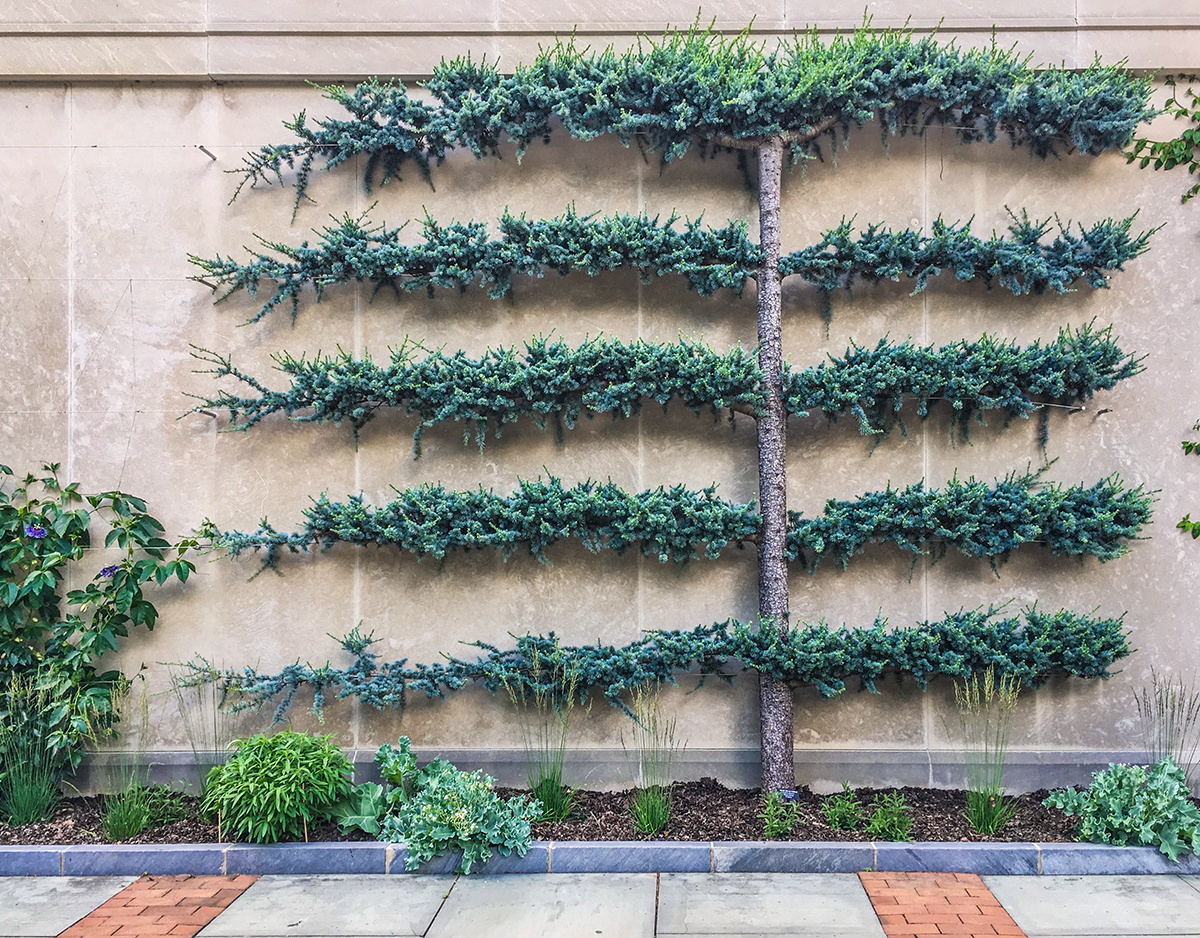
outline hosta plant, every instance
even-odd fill
[[[1043,804],[1079,817],[1078,836],[1083,841],[1116,845],[1155,845],[1174,862],[1190,848],[1193,853],[1200,852],[1200,812],[1191,801],[1185,773],[1169,756],[1152,766],[1110,764],[1109,769],[1093,773],[1093,784],[1085,791],[1066,789],[1052,792]]]
[[[445,760],[435,760],[419,770],[407,737],[400,737],[396,748],[386,744],[376,754],[376,762],[390,787],[387,796],[389,812],[382,820],[379,840],[403,840],[406,845],[406,869],[415,870],[421,863],[453,851],[462,851],[461,871],[468,874],[472,865],[490,860],[494,850],[504,856],[527,854],[531,841],[531,822],[538,820],[543,812],[538,802],[521,795],[505,802],[493,790],[494,780],[479,770],[470,773],[461,771]]]

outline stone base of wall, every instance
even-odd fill
[[[822,794],[837,791],[845,781],[854,787],[904,787],[963,788],[962,753],[951,750],[865,749],[796,750],[796,782]],[[81,794],[92,794],[116,788],[132,766],[145,771],[150,781],[197,789],[200,775],[216,762],[215,754],[200,753],[199,762],[191,751],[100,753],[86,759],[70,786]],[[1107,767],[1110,762],[1146,762],[1146,754],[1138,750],[1009,750],[1004,778],[1011,793],[1089,783],[1093,772]],[[751,749],[700,749],[684,751],[677,759],[674,775],[682,780],[712,777],[731,787],[756,787],[759,783],[759,752]],[[619,748],[569,751],[564,772],[570,784],[598,790],[616,790],[631,787],[637,776],[636,757]],[[516,749],[416,749],[420,763],[444,757],[463,770],[482,769],[504,786],[523,787],[527,784],[525,751]],[[347,750],[358,771],[358,781],[379,780],[373,762],[374,750]]]

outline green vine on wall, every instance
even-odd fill
[[[1200,539],[1200,521],[1191,521],[1190,512],[1178,522],[1177,528],[1191,534],[1194,539]],[[1185,455],[1200,454],[1200,440],[1184,441],[1180,444]],[[1200,432],[1200,421],[1193,426],[1193,432]]]
[[[188,256],[204,273],[193,278],[220,291],[217,303],[242,290],[256,297],[263,280],[275,283],[271,296],[248,322],[256,322],[281,305],[289,306],[294,321],[304,289],[312,286],[318,303],[329,285],[366,282],[397,292],[425,289],[432,296],[435,287],[465,289],[478,280],[493,299],[506,295],[517,272],[540,278],[545,270],[593,275],[625,267],[638,268],[644,282],[671,272],[686,277],[690,287],[706,297],[723,287],[740,292],[762,264],[761,250],[749,239],[744,223],[732,222],[722,229],[707,229],[690,220],[681,232],[672,227],[679,217],[672,215],[664,222],[646,215],[580,216],[572,207],[555,219],[531,221],[505,213],[500,222],[500,238],[490,239],[484,222],[442,224],[428,217],[422,221],[423,244],[406,245],[399,238],[403,228],[371,227],[347,213],[337,225],[320,229],[316,248],[305,241],[298,247],[259,239],[269,251],[242,265],[232,258]],[[1049,242],[1050,221],[1035,222],[1014,215],[1008,239],[994,233],[987,241],[972,234],[970,221],[956,227],[937,219],[930,234],[870,226],[855,238],[850,220],[826,232],[818,243],[780,258],[780,274],[798,276],[824,291],[823,316],[830,318],[828,295],[836,289],[850,289],[856,281],[913,279],[915,293],[926,288],[929,277],[952,271],[958,280],[982,279],[990,289],[994,282],[1016,294],[1066,292],[1081,279],[1094,288],[1107,288],[1109,275],[1146,250],[1153,230],[1131,235],[1132,217],[1119,221],[1106,219],[1072,234],[1069,223]]]
[[[477,682],[495,694],[510,687],[560,700],[573,693],[584,699],[597,690],[615,707],[629,713],[623,694],[651,684],[675,684],[679,673],[691,672],[732,683],[735,668],[768,673],[795,686],[812,686],[825,698],[842,693],[848,678],[858,678],[864,689],[877,693],[876,683],[889,673],[912,676],[923,689],[935,676],[965,677],[990,667],[1034,687],[1056,672],[1087,678],[1108,678],[1112,664],[1131,653],[1122,619],[1104,619],[1063,610],[1047,614],[1030,607],[1022,615],[1001,617],[996,607],[955,612],[944,619],[891,630],[881,615],[868,627],[830,629],[824,622],[794,626],[783,633],[731,620],[691,630],[654,631],[622,647],[607,645],[563,646],[555,635],[515,637],[515,648],[502,650],[484,642],[468,643],[487,653],[473,661],[447,655],[447,663],[408,665],[407,659],[381,663],[371,647],[375,640],[355,629],[341,643],[354,660],[348,668],[293,663],[273,674],[251,668],[219,670],[203,659],[189,663],[192,682],[217,684],[233,710],[256,709],[276,702],[275,721],[284,719],[301,687],[312,689],[314,711],[320,715],[328,698],[355,698],[378,709],[403,708],[412,692],[435,700]]]
[[[196,347],[194,356],[214,367],[206,372],[218,378],[233,376],[258,394],[247,398],[223,390],[213,397],[200,397],[195,411],[226,409],[232,429],[247,431],[271,414],[281,412],[300,422],[349,424],[355,439],[381,408],[395,408],[421,419],[413,438],[414,455],[420,457],[421,429],[450,419],[464,423],[464,443],[473,437],[482,451],[490,427],[497,438],[505,425],[528,415],[541,427],[552,421],[558,439],[583,416],[606,413],[627,418],[639,413],[646,400],[665,405],[675,398],[697,415],[704,410],[754,413],[762,404],[761,375],[755,353],[736,347],[722,354],[697,341],[682,339],[675,344],[595,338],[575,347],[541,336],[517,348],[490,349],[476,360],[460,350],[450,355],[405,340],[384,366],[345,352],[310,359],[283,354],[275,358],[277,369],[291,378],[289,389],[275,392],[219,355]],[[1077,330],[1062,329],[1055,340],[1023,347],[987,336],[975,342],[959,341],[938,348],[880,340],[875,347],[850,346],[845,355],[799,371],[784,366],[784,397],[789,414],[805,417],[817,409],[833,420],[848,414],[858,419],[862,433],[879,437],[904,424],[899,415],[904,400],[916,398],[922,419],[934,400],[949,403],[952,423],[967,440],[971,421],[985,422],[986,411],[1001,409],[1005,422],[1027,417],[1045,403],[1076,405],[1142,371],[1141,360],[1121,350],[1109,329],[1096,330],[1087,325]]]
[[[369,191],[376,177],[386,184],[411,160],[424,177],[455,148],[466,148],[478,158],[499,155],[503,140],[515,141],[518,158],[535,140],[549,142],[555,127],[582,141],[613,133],[625,144],[661,152],[664,162],[680,158],[696,143],[702,152],[778,136],[792,146],[792,160],[820,155],[822,135],[836,147],[838,135],[878,117],[882,135],[921,134],[933,124],[948,127],[961,142],[994,141],[1000,133],[1040,157],[1072,149],[1091,154],[1128,144],[1136,125],[1153,114],[1146,104],[1150,82],[1121,68],[1096,64],[1080,70],[1031,66],[1029,58],[1001,48],[960,49],[902,31],[861,29],[823,43],[813,31],[768,52],[745,33],[732,37],[696,28],[640,42],[626,52],[580,50],[572,40],[558,43],[506,76],[495,65],[463,58],[441,63],[423,86],[430,100],[414,101],[399,82],[366,81],[351,91],[335,85],[323,89],[325,96],[345,109],[349,117],[309,120],[303,111],[286,125],[296,141],[265,146],[245,158],[239,185],[281,182],[283,167],[296,168],[296,208],[304,197],[317,159],[328,169],[366,154],[364,184]]]
[[[1200,94],[1190,87],[1184,92],[1178,92],[1177,76],[1167,76],[1166,83],[1171,92],[1163,110],[1176,119],[1185,118],[1193,125],[1184,130],[1179,137],[1164,141],[1152,141],[1146,138],[1137,138],[1126,155],[1129,162],[1139,161],[1141,168],[1146,168],[1152,164],[1154,169],[1168,171],[1178,166],[1186,167],[1190,175],[1195,175],[1200,169]],[[1200,180],[1183,193],[1181,201],[1185,203],[1200,194]],[[1189,82],[1198,81],[1196,76],[1178,76]]]
[[[256,532],[223,531],[206,518],[200,534],[236,556],[247,550],[265,552],[265,567],[275,568],[282,551],[308,552],[314,544],[326,549],[336,543],[390,545],[423,556],[444,557],[449,551],[499,547],[507,560],[520,544],[545,563],[545,550],[561,539],[578,538],[589,550],[610,549],[622,553],[636,544],[644,555],[679,561],[692,559],[703,544],[705,556],[715,559],[728,543],[753,542],[761,522],[755,503],[736,504],[717,498],[714,486],[698,492],[678,486],[629,494],[612,483],[585,482],[569,488],[552,476],[548,481],[522,481],[516,493],[506,497],[482,490],[459,492],[428,484],[399,492],[399,498],[373,509],[359,496],[332,503],[324,493],[306,510],[303,529],[289,533],[277,531],[264,518]],[[1097,556],[1102,562],[1122,555],[1150,518],[1152,498],[1141,486],[1127,490],[1115,475],[1090,486],[1044,484],[1034,473],[1008,476],[991,487],[981,481],[952,479],[943,490],[926,489],[923,482],[900,489],[869,493],[854,501],[829,499],[821,516],[810,519],[789,511],[788,560],[801,560],[811,573],[826,555],[843,567],[870,542],[893,543],[917,555],[930,543],[936,559],[951,546],[968,556],[989,559],[994,570],[998,560],[1023,543],[1043,543],[1055,554]]]

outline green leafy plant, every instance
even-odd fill
[[[29,473],[10,493],[0,486],[0,682],[14,675],[31,675],[54,703],[41,716],[40,739],[59,775],[78,766],[86,740],[106,734],[112,723],[112,693],[122,677],[117,671],[97,671],[100,657],[115,650],[132,627],[153,629],[159,614],[142,589],[151,581],[161,585],[174,578],[185,583],[195,567],[185,556],[197,543],[184,538],[173,546],[161,536],[164,527],[148,513],[144,500],[118,491],[82,494],[77,483],[60,484],[57,464],[49,464],[40,478]],[[83,561],[91,544],[89,526],[97,520],[107,526],[102,546],[119,554],[77,589],[62,595],[69,566]],[[0,465],[0,482],[13,475],[11,468]]]
[[[632,714],[634,747],[638,761],[638,782],[631,799],[631,810],[637,830],[642,833],[653,834],[660,832],[669,822],[673,801],[674,765],[678,755],[685,745],[676,739],[677,717],[664,713],[661,703],[661,684],[648,685],[642,684],[631,691],[629,708]]]
[[[352,765],[334,744],[332,735],[316,736],[284,730],[274,735],[259,734],[234,741],[235,754],[227,763],[213,767],[207,777],[202,809],[208,816],[217,818],[223,832],[254,842],[271,843],[287,839],[308,839],[309,825],[328,819],[334,804],[351,790]]]
[[[193,811],[184,793],[165,785],[148,785],[145,789],[148,813],[147,828],[155,828],[190,820],[193,816]]]
[[[505,684],[505,689],[517,713],[517,722],[526,756],[529,786],[533,797],[541,807],[543,822],[559,822],[569,817],[575,806],[576,790],[563,784],[565,757],[572,713],[579,699],[578,677],[574,660],[556,645],[545,658],[539,649],[534,650],[528,679]]]
[[[1151,667],[1151,684],[1135,691],[1135,702],[1148,757],[1156,764],[1169,757],[1184,771],[1190,785],[1200,749],[1200,692],[1191,680],[1187,680],[1181,675],[1163,675]]]
[[[111,691],[112,721],[119,725],[119,735],[134,744],[136,751],[130,752],[123,749],[109,754],[116,758],[116,790],[105,796],[102,828],[106,838],[111,841],[126,841],[138,835],[149,826],[151,816],[148,784],[149,767],[139,764],[137,751],[144,750],[149,719],[148,702],[143,674],[139,673],[135,680],[120,679]]]
[[[494,780],[480,771],[464,773],[445,760],[436,760],[419,769],[407,737],[400,737],[397,748],[386,744],[377,752],[376,762],[390,787],[387,796],[389,808],[380,825],[380,840],[404,840],[406,851],[406,869],[412,870],[436,856],[461,850],[461,872],[467,875],[474,864],[487,862],[495,851],[503,856],[527,854],[532,839],[530,823],[540,818],[541,806],[521,795],[504,802],[493,790]]]
[[[996,607],[953,612],[941,620],[893,629],[881,615],[870,626],[831,628],[823,622],[795,624],[784,634],[733,620],[693,629],[655,631],[622,647],[608,645],[564,646],[555,634],[516,636],[514,648],[502,650],[484,642],[469,643],[487,653],[473,661],[447,656],[447,662],[409,664],[406,660],[380,663],[372,648],[375,640],[355,629],[342,640],[343,650],[354,658],[347,668],[292,663],[276,673],[261,673],[251,668],[217,671],[204,661],[195,665],[195,681],[214,683],[237,698],[234,708],[259,708],[279,698],[273,719],[283,721],[300,687],[312,688],[314,711],[319,714],[327,696],[356,697],[376,708],[404,707],[410,690],[435,699],[478,682],[494,693],[521,684],[530,696],[555,675],[533,666],[559,653],[580,697],[599,689],[611,705],[633,716],[623,697],[648,680],[673,685],[677,673],[698,670],[728,683],[734,680],[729,663],[799,685],[812,686],[827,699],[844,692],[846,678],[857,678],[870,692],[889,670],[912,676],[923,689],[934,676],[965,677],[990,665],[1032,687],[1056,673],[1105,679],[1113,663],[1130,654],[1123,618],[1098,618],[1065,610],[1047,614],[1032,606],[1020,616],[1002,616]],[[563,700],[569,687],[559,684],[552,692]]]
[[[763,822],[763,835],[769,840],[791,835],[799,813],[798,804],[785,802],[779,792],[767,792],[764,798],[762,811],[758,816]]]
[[[1085,791],[1066,789],[1052,792],[1042,803],[1079,817],[1078,835],[1081,840],[1123,846],[1131,844],[1155,845],[1174,862],[1189,849],[1194,853],[1200,853],[1200,812],[1191,801],[1185,773],[1169,756],[1150,767],[1111,763],[1108,769],[1093,773],[1093,784]]]
[[[1177,528],[1191,534],[1194,540],[1200,538],[1200,521],[1191,521],[1190,512],[1178,522]],[[1200,452],[1200,441],[1183,441],[1181,445],[1186,456]],[[1193,426],[1193,431],[1200,431],[1200,421]]]
[[[825,798],[821,805],[821,810],[827,822],[831,828],[841,830],[856,830],[862,822],[863,807],[857,794],[848,783],[842,782],[843,791]]]
[[[380,834],[380,817],[388,810],[383,786],[375,783],[364,783],[357,786],[349,792],[330,809],[330,817],[335,820],[343,834],[349,833],[356,828],[374,836]]]
[[[873,839],[892,841],[911,841],[913,821],[905,797],[896,791],[882,795],[877,795],[871,802],[872,813],[866,824],[865,833]]]
[[[1190,86],[1183,92],[1178,91],[1178,80],[1196,82],[1196,76],[1176,76],[1168,75],[1164,81],[1171,93],[1163,109],[1175,119],[1187,119],[1192,124],[1177,137],[1166,141],[1152,141],[1146,138],[1136,138],[1126,155],[1129,162],[1138,161],[1143,169],[1153,164],[1154,170],[1170,170],[1178,166],[1186,167],[1190,176],[1200,171],[1200,95]],[[1181,201],[1185,204],[1200,193],[1200,180],[1183,193]]]
[[[20,674],[10,672],[6,685],[0,687],[0,817],[8,824],[19,825],[48,820],[59,803],[61,765],[54,748],[48,739],[58,725],[55,716],[59,711],[74,711],[74,701],[57,699],[50,689],[57,685],[39,679],[36,672]]]
[[[1007,674],[997,676],[994,666],[988,666],[981,675],[975,672],[964,680],[955,682],[955,700],[959,715],[963,744],[968,800],[967,817],[972,826],[978,833],[990,835],[1001,829],[1014,815],[1018,803],[1004,794],[1003,776],[1013,712],[1016,708],[1021,687],[1020,681]]]

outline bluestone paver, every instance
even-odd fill
[[[55,936],[105,902],[134,881],[132,876],[111,876],[65,877],[0,877],[0,937],[5,938],[32,938],[36,936]]]
[[[461,877],[431,927],[428,938],[614,938],[652,938],[654,931],[656,874],[583,874],[508,875],[492,877]]]
[[[263,876],[199,934],[205,938],[259,938],[263,936],[357,936],[423,936],[455,882],[455,876],[365,875]]]
[[[791,936],[798,938],[883,938],[884,933],[871,903],[856,874],[685,874],[662,874],[659,892],[658,935]]]
[[[1165,875],[1083,876],[984,876],[984,882],[1029,938],[1045,936],[1071,936],[1075,938],[1097,938],[1101,936],[1200,936],[1200,893],[1181,877]]]

